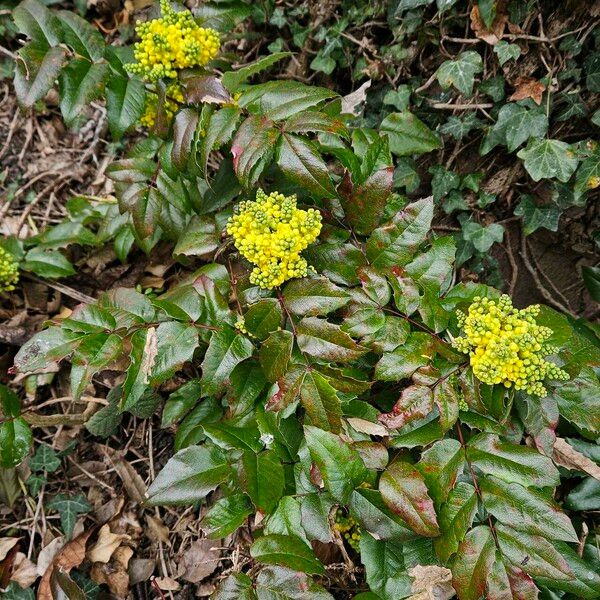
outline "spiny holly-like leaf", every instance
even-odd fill
[[[310,277],[312,278],[296,279],[287,283],[283,291],[283,296],[287,309],[293,314],[303,316],[318,316],[327,314],[344,306],[349,302],[350,296],[341,288],[335,285],[327,277]]]
[[[127,371],[127,375],[123,387],[123,398],[121,402],[121,407],[123,411],[135,406],[149,385],[151,372],[156,359],[158,341],[155,327],[150,328],[137,330],[130,338],[131,345],[130,364]]]
[[[366,246],[367,256],[372,265],[378,268],[388,268],[407,264],[411,259],[420,245],[424,242],[430,229],[433,216],[433,199],[429,197],[418,201],[409,205],[395,217],[392,222],[375,230],[370,237]]]
[[[33,438],[31,430],[24,418],[19,416],[19,417],[4,418],[0,424],[0,466],[7,469],[17,466],[26,457],[30,450],[32,444]]]
[[[323,566],[315,556],[313,550],[300,538],[293,536],[289,536],[278,534],[271,534],[262,537],[255,541],[250,549],[250,553],[253,558],[263,563],[283,566],[309,574],[323,574],[324,570]]]
[[[144,86],[141,80],[134,78],[129,78],[112,74],[106,85],[107,109],[108,122],[112,137],[117,141],[131,128],[135,125],[143,113],[146,94]]]
[[[211,152],[219,148],[230,141],[236,128],[240,115],[239,108],[227,106],[211,114],[210,118],[204,129],[203,135],[199,144],[199,150],[198,162],[201,169],[206,175],[208,159]]]
[[[59,513],[61,522],[61,527],[67,538],[70,538],[73,532],[77,518],[80,514],[84,514],[90,511],[92,507],[82,493],[75,496],[70,496],[63,494],[58,494],[47,503],[47,508],[55,510]]]
[[[438,507],[445,502],[457,479],[462,473],[465,458],[462,446],[457,440],[446,439],[437,442],[422,454],[419,463],[415,466],[422,475],[430,495]]]
[[[199,114],[196,110],[189,108],[184,108],[178,112],[175,118],[173,128],[173,144],[171,154],[171,159],[175,167],[181,170],[184,170],[188,162],[192,147],[199,118]]]
[[[467,532],[471,526],[477,510],[477,496],[475,488],[471,485],[460,481],[450,492],[446,501],[439,510],[439,523],[441,534],[434,542],[436,551],[440,559],[445,562],[457,551]]]
[[[434,340],[429,334],[422,332],[414,332],[409,335],[405,343],[401,345],[392,352],[385,352],[375,368],[375,373],[376,379],[384,381],[398,381],[410,377],[419,367],[427,365],[434,353]]]
[[[205,392],[209,394],[216,392],[222,387],[238,364],[251,356],[254,348],[252,342],[246,337],[238,333],[231,327],[223,325],[221,329],[212,335],[206,354],[202,363],[202,379]]]
[[[518,152],[517,156],[523,160],[525,168],[534,181],[538,181],[545,178],[555,178],[562,182],[567,182],[575,171],[579,161],[570,145],[562,141],[554,139],[545,139],[531,138],[526,148]]]
[[[246,519],[253,511],[253,506],[246,494],[238,492],[220,499],[214,503],[202,519],[201,524],[203,530],[210,539],[221,539],[232,533],[242,525]]]
[[[544,494],[533,488],[526,488],[516,483],[508,483],[492,477],[481,478],[480,484],[485,509],[501,522],[518,530],[534,535],[539,535],[549,539],[577,542],[577,535],[568,517],[563,513],[558,505]]]
[[[384,425],[390,429],[399,429],[405,425],[428,415],[431,411],[433,407],[433,394],[429,387],[422,385],[414,385],[404,389],[399,399],[394,406],[390,413],[382,413],[377,417]]]
[[[284,124],[283,131],[291,133],[308,133],[315,132],[332,133],[346,137],[348,134],[345,124],[339,119],[333,117],[321,111],[307,110],[290,117]]]
[[[283,330],[274,332],[262,343],[259,352],[259,359],[264,373],[268,381],[274,382],[284,376],[287,370],[292,351],[294,337],[292,333],[288,331]]]
[[[479,600],[484,594],[489,576],[495,559],[495,548],[494,539],[490,530],[487,526],[479,526],[469,531],[460,545],[452,567],[453,577],[453,585],[460,600]]]
[[[204,498],[208,493],[212,491],[229,476],[230,469],[223,451],[213,446],[191,446],[180,451],[170,458],[168,462],[149,487],[147,493],[148,503],[152,505],[189,504]]]
[[[237,70],[224,73],[222,80],[223,85],[228,89],[231,94],[235,93],[240,90],[241,85],[254,75],[270,67],[283,59],[292,55],[292,52],[278,52],[262,57],[252,63],[248,64]]]
[[[390,465],[382,475],[379,484],[379,489],[383,499],[389,508],[398,515],[418,534],[425,537],[436,537],[440,533],[435,510],[422,477],[413,465],[398,460]]]
[[[306,411],[311,423],[323,429],[338,433],[341,428],[341,418],[342,412],[340,399],[337,394],[335,389],[331,386],[327,379],[318,372],[314,370],[308,370],[303,380],[300,390],[300,397],[302,405]]]
[[[340,326],[316,317],[305,317],[297,326],[297,343],[302,351],[316,358],[339,362],[357,359],[368,351],[359,345],[346,333],[341,330]]]
[[[472,464],[485,473],[499,478],[509,483],[519,483],[524,486],[531,486],[542,487],[559,485],[559,474],[551,459],[542,455],[534,449],[524,446],[501,441],[496,435],[482,433],[471,439],[467,446],[467,455]]]
[[[487,593],[486,598],[493,600],[503,600],[507,598],[511,598],[515,600],[537,600],[539,592],[532,578],[520,569],[504,563],[500,552],[496,552],[496,559],[492,567],[487,585]]]
[[[440,415],[440,424],[444,432],[449,430],[457,421],[459,414],[459,400],[458,393],[453,383],[445,379],[435,386],[433,391],[434,403],[438,408]]]
[[[362,483],[367,475],[367,471],[362,460],[357,452],[350,445],[334,434],[313,426],[306,425],[304,429],[307,445],[312,459],[320,471],[326,488],[336,500],[343,504],[347,503],[352,491]]]
[[[58,17],[41,2],[37,0],[23,0],[12,12],[12,17],[20,32],[25,34],[35,42],[49,46],[57,46],[61,41],[61,29]]]
[[[61,47],[55,47],[49,48],[45,45],[39,45],[33,42],[19,50],[19,59],[16,63],[14,81],[15,93],[20,104],[27,108],[32,107],[38,100],[42,99],[53,86],[63,66],[66,55],[65,49]]]
[[[76,54],[85,57],[94,62],[101,60],[104,56],[106,45],[104,39],[98,30],[84,19],[72,12],[64,10],[58,13],[64,36],[64,41],[74,50]]]
[[[287,178],[298,185],[305,188],[318,198],[335,198],[336,192],[327,167],[316,145],[307,138],[287,133],[282,133],[276,151],[276,160],[279,167]]]
[[[467,51],[462,53],[454,60],[445,61],[437,70],[436,76],[443,89],[453,86],[464,95],[471,96],[474,83],[475,75],[483,70],[483,61],[480,54],[474,51]]]
[[[380,128],[381,133],[386,134],[389,140],[389,147],[392,153],[398,156],[408,156],[418,154],[423,154],[435,150],[441,147],[441,142],[439,136],[432,131],[420,120],[414,115],[408,111],[404,111],[400,113],[393,113],[387,116],[382,122]]]
[[[240,483],[243,489],[249,496],[257,509],[267,514],[271,513],[277,504],[283,493],[285,481],[283,467],[279,458],[273,449],[258,453],[246,450],[242,456],[241,466]]]

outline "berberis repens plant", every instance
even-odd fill
[[[433,598],[436,584],[445,599],[455,594],[461,599],[600,598],[600,564],[595,519],[568,499],[574,483],[553,452],[558,435],[576,437],[577,451],[596,457],[600,423],[600,344],[597,327],[540,305],[514,309],[509,297],[482,283],[458,282],[456,239],[433,230],[434,200],[430,196],[412,202],[393,192],[397,158],[439,149],[443,140],[408,108],[388,116],[382,129],[360,127],[335,90],[265,76],[266,70],[290,55],[281,51],[232,68],[231,53],[219,51],[240,14],[239,3],[220,2],[191,12],[161,0],[162,16],[139,24],[134,47],[109,46],[94,27],[71,12],[54,12],[36,0],[25,0],[14,12],[14,20],[30,41],[20,51],[14,83],[23,106],[33,107],[59,79],[60,108],[68,126],[78,125],[88,101],[105,95],[110,132],[118,140],[140,121],[152,130],[132,144],[128,156],[109,165],[120,212],[110,235],[123,258],[135,243],[144,253],[169,244],[181,266],[176,282],[158,297],[119,287],[49,325],[27,342],[16,357],[13,373],[56,371],[59,362],[71,364],[71,395],[78,401],[100,370],[122,371],[121,383],[85,425],[93,435],[109,435],[118,429],[122,412],[146,417],[162,410],[162,426],[175,430],[174,453],[148,489],[148,505],[192,504],[207,537],[240,545],[242,557],[214,594],[214,599],[328,598],[340,577],[354,580],[361,599]],[[437,75],[444,86],[471,87],[482,58],[472,50]],[[17,463],[27,451],[4,422],[1,436],[6,463]],[[325,564],[323,543],[339,551],[345,566]],[[532,138],[523,153],[532,162],[540,139]],[[563,182],[573,174],[580,158],[572,155]],[[512,102],[505,106],[520,113],[538,111]],[[20,414],[11,399],[10,417]]]

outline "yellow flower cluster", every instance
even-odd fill
[[[134,55],[137,62],[127,65],[128,70],[151,82],[155,82],[161,78],[176,78],[178,69],[205,65],[217,55],[220,45],[219,35],[215,30],[198,26],[189,10],[175,12],[170,5],[169,0],[160,0],[162,17],[144,23],[138,22],[136,28],[140,41],[134,45]]]
[[[299,254],[317,239],[321,229],[321,214],[314,209],[303,210],[297,208],[296,196],[288,196],[275,192],[268,195],[262,190],[258,190],[255,201],[245,201],[240,203],[236,213],[228,220],[227,233],[233,236],[235,245],[241,254],[255,266],[249,279],[252,283],[266,289],[278,286],[288,279],[304,277],[308,274],[308,264]]]
[[[537,325],[535,318],[539,312],[539,305],[533,305],[521,310],[514,308],[510,296],[504,295],[498,301],[476,297],[470,307],[467,315],[457,310],[458,323],[466,336],[453,339],[454,347],[470,356],[470,364],[476,377],[483,382],[490,385],[502,383],[507,389],[513,386],[518,390],[524,390],[530,394],[543,397],[547,392],[543,384],[544,379],[566,380],[570,377],[566,372],[543,357],[557,350],[544,344],[553,333],[549,328]]]
[[[18,265],[12,254],[11,254],[0,246],[0,292],[5,291],[13,291],[19,279]]]
[[[335,527],[342,535],[346,540],[352,549],[359,553],[359,548],[361,536],[360,525],[353,517],[345,515],[343,509],[337,509],[335,517]]]
[[[170,122],[173,116],[178,111],[178,103],[184,103],[184,98],[182,88],[177,82],[173,82],[166,86],[166,97],[163,106],[166,121]],[[140,118],[140,124],[149,128],[153,127],[157,117],[158,101],[158,96],[155,94],[147,94],[145,103],[144,112]]]

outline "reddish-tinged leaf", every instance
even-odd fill
[[[200,77],[194,76],[184,79],[183,85],[185,101],[189,104],[198,104],[209,103],[224,104],[232,101],[232,98],[228,91],[224,88],[220,80],[213,76],[202,76]]]
[[[335,433],[339,433],[341,426],[341,402],[335,390],[321,374],[314,370],[307,371],[300,390],[300,394],[301,402],[312,424]]]
[[[541,105],[543,92],[546,90],[546,86],[542,82],[530,77],[522,76],[516,82],[515,87],[515,91],[508,100],[514,101],[523,100],[523,99],[532,98],[537,105]]]
[[[490,529],[486,526],[480,526],[471,530],[460,545],[452,567],[453,577],[453,585],[457,593],[459,600],[479,600],[484,594],[489,576],[495,559],[495,545]]]
[[[435,386],[433,393],[434,403],[438,408],[440,415],[440,424],[443,431],[446,432],[454,425],[458,418],[459,414],[459,399],[457,391],[451,382],[447,378]]]
[[[175,166],[181,170],[184,170],[187,164],[194,138],[195,132],[199,117],[198,113],[193,109],[185,108],[177,113],[174,123],[173,130],[173,145],[171,153],[172,160]]]
[[[398,429],[413,421],[424,417],[430,413],[433,407],[433,394],[429,387],[421,385],[415,385],[407,388],[403,391],[400,398],[395,405],[390,413],[381,414],[378,418],[380,422],[390,429]]]
[[[464,462],[464,451],[459,441],[452,439],[445,439],[437,442],[422,454],[421,459],[417,465],[417,469],[422,475],[430,494],[438,506],[445,502],[450,491],[454,488],[458,476],[462,473]]]
[[[341,330],[339,325],[332,324],[325,320],[314,317],[309,317],[301,320],[297,327],[297,343],[301,350],[307,354],[320,359],[339,362],[354,360],[366,353],[368,350],[359,345],[346,333]]]
[[[509,565],[505,565],[499,552],[497,552],[496,559],[489,577],[486,600],[537,600],[539,591],[531,577],[518,568]]]
[[[298,399],[302,384],[306,375],[306,370],[303,368],[296,368],[286,374],[277,381],[279,389],[267,402],[266,409],[269,410],[279,411],[284,409],[290,405]]]
[[[400,461],[396,461],[382,475],[379,484],[379,488],[383,499],[389,508],[398,515],[418,534],[427,537],[435,537],[440,534],[434,506],[421,475],[412,464]]]

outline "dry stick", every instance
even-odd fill
[[[64,174],[59,176],[56,180],[47,185],[33,200],[24,210],[17,224],[17,237],[18,237],[29,215],[40,200],[48,193],[58,188],[63,181],[71,177],[71,174]]]
[[[7,137],[3,146],[0,152],[0,159],[8,149],[16,128],[17,121],[20,113],[16,110],[13,119],[11,123]]]
[[[484,109],[491,108],[495,105],[492,103],[457,104],[447,103],[435,103],[431,106],[436,109],[455,110],[467,110]]]
[[[22,276],[37,283],[43,284],[62,293],[75,300],[88,304],[96,302],[96,299],[88,295],[71,288],[61,283],[48,281],[40,278],[32,274],[24,272]]]

